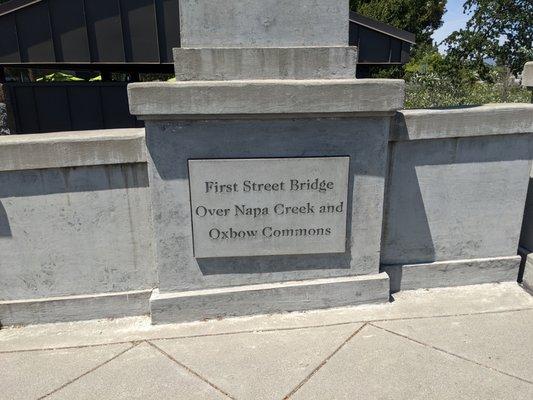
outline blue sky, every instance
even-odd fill
[[[448,0],[446,8],[447,10],[443,17],[443,26],[434,32],[433,36],[432,36],[435,42],[439,43],[447,37],[452,32],[461,28],[464,28],[468,19],[468,15],[463,14],[463,8],[464,0]],[[440,50],[443,51],[445,47],[439,46]]]

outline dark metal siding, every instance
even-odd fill
[[[0,16],[0,64],[63,64],[72,63],[81,64],[88,63],[101,64],[111,63],[115,64],[132,63],[137,64],[172,63],[172,48],[180,46],[178,0],[41,0]]]
[[[52,83],[5,83],[4,87],[15,116],[15,133],[32,133],[95,129],[124,128],[142,126],[129,112],[126,87],[127,83],[89,82],[72,82],[64,83],[54,82]]]
[[[409,58],[410,43],[358,24],[350,20],[349,41],[349,45],[357,46],[359,51],[358,60],[358,64],[398,64],[408,62]]]
[[[52,24],[53,40],[55,45],[57,62],[61,63],[78,62],[90,62],[90,56],[87,30],[85,25],[84,0],[54,0],[49,3]]]

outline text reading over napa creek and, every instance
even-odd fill
[[[347,202],[349,167],[349,157],[328,157],[322,158],[217,159],[201,160],[189,160],[189,175],[194,248],[196,258],[305,254],[328,253],[343,253],[346,249]]]

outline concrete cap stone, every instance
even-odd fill
[[[390,113],[403,107],[404,97],[404,81],[389,79],[325,79],[321,80],[248,80],[216,81],[187,81],[172,83],[160,82],[136,83],[128,85],[130,112],[145,119],[185,119],[239,117],[251,118],[268,115],[277,117],[308,116],[314,115],[331,116],[359,113]]]
[[[480,106],[440,109],[426,109],[404,110],[398,112],[392,125],[391,140],[399,141],[404,140],[434,139],[445,138],[511,134],[526,133],[533,133],[533,104],[521,103],[508,103],[504,104],[489,104]]]
[[[245,2],[238,0],[215,1],[211,0],[180,0],[180,26],[182,47],[281,47],[304,46],[339,46],[348,44],[349,20],[349,0],[249,0]]]
[[[522,75],[522,86],[526,87],[533,88],[533,61],[532,61],[525,63]]]
[[[146,162],[146,157],[144,137],[144,128],[135,128],[133,129],[119,129],[84,131],[68,132],[56,132],[41,134],[0,136],[0,171],[54,168],[77,166],[102,165]]]

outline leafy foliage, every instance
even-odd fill
[[[490,78],[490,67],[487,63],[487,59],[492,59],[500,67],[506,66],[515,75],[520,73],[526,61],[533,59],[532,43],[533,39],[533,0],[465,0],[464,11],[471,13],[471,18],[467,23],[466,28],[452,33],[445,41],[449,48],[449,56],[457,61],[468,61],[485,80]]]
[[[456,63],[448,56],[440,54],[436,48],[431,46],[425,46],[405,67],[406,91],[406,108],[420,108],[443,107],[466,105],[475,105],[500,102],[528,102],[530,98],[529,92],[518,84],[510,75],[506,67],[489,66],[487,72],[488,79],[481,80],[472,64],[468,62],[462,63]]]

